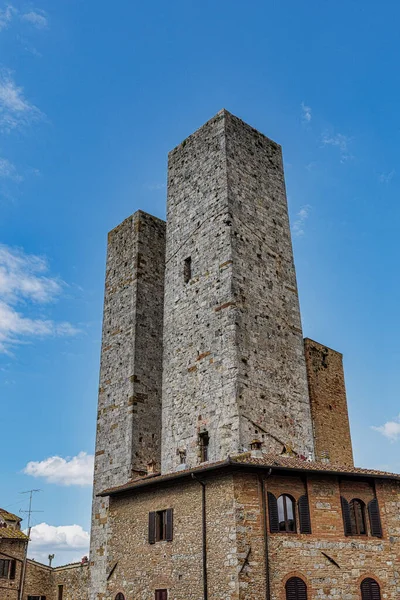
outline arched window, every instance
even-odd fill
[[[295,506],[295,502],[293,498],[287,495],[281,495],[278,499],[277,503],[278,511],[279,531],[290,532],[296,532]]]
[[[303,580],[297,577],[291,577],[286,583],[286,600],[307,600],[307,587]]]
[[[381,600],[380,587],[378,583],[373,579],[371,578],[367,578],[362,581],[361,586],[361,590],[362,600]]]
[[[115,596],[115,600],[125,600],[124,594],[120,592]]]
[[[352,535],[365,535],[367,532],[366,528],[365,513],[365,504],[361,500],[357,499],[353,499],[349,504]]]

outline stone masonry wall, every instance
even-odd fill
[[[247,450],[253,437],[263,438],[265,451],[280,453],[285,445],[301,455],[313,454],[313,437],[297,286],[290,232],[281,147],[239,119],[226,113],[226,139],[228,200],[231,220],[232,266],[232,300],[235,306],[237,365],[238,370],[237,391],[240,419],[240,445]]]
[[[62,586],[62,600],[87,600],[89,596],[88,588],[89,580],[89,566],[76,563],[74,564],[53,568],[53,575],[54,600],[59,600],[59,586]]]
[[[169,154],[165,307],[164,316],[163,431],[162,472],[173,470],[179,462],[177,449],[186,450],[188,464],[192,466],[199,463],[199,432],[206,430],[209,435],[209,460],[220,460],[247,447],[256,434],[265,437],[265,447],[272,451],[281,451],[284,445],[292,446],[299,454],[314,450],[302,334],[288,218],[281,153],[279,146],[223,110]],[[185,283],[185,260],[191,258],[191,278]]]
[[[95,497],[97,493],[109,487],[124,483],[131,478],[134,472],[144,472],[149,461],[153,459],[160,465],[161,417],[162,338],[165,237],[165,222],[139,211],[109,233],[108,242],[99,391],[92,517],[90,561],[91,565],[91,599],[102,598],[106,579],[107,527],[108,499]]]
[[[0,538],[0,559],[16,559],[16,570],[15,579],[12,580],[8,579],[0,579],[0,596],[1,600],[18,600],[18,595],[21,577],[22,564],[24,556],[25,546],[25,542],[18,540],[13,540],[4,538]]]
[[[126,495],[111,499],[110,510],[111,534],[109,552],[109,570],[116,566],[108,583],[107,600],[113,600],[118,592],[122,592],[127,600],[147,600],[154,597],[155,589],[168,589],[171,600],[203,600],[202,565],[202,487],[197,481],[189,481],[182,485],[165,486],[154,490],[144,490],[133,496]],[[208,544],[209,598],[215,600],[238,599],[238,586],[236,578],[235,537],[235,517],[232,476],[207,480],[207,528]],[[173,508],[173,542],[164,541],[148,544],[148,512]]]
[[[46,600],[58,600],[56,594],[54,583],[54,569],[48,566],[36,562],[30,559],[27,563],[24,591],[24,600],[29,596],[42,596],[46,598]]]
[[[166,276],[164,319],[163,425],[162,466],[163,473],[174,469],[179,462],[177,448],[187,451],[187,464],[194,465],[199,462],[198,447],[198,435],[202,427],[209,432],[209,460],[213,461],[238,451],[239,437],[239,424],[236,394],[237,367],[235,340],[235,313],[233,309],[231,267],[232,259],[230,219],[227,197],[225,115],[221,112],[169,154],[168,177]],[[186,283],[184,277],[184,263],[191,257],[191,279]]]
[[[315,449],[317,459],[327,457],[333,463],[352,466],[354,464],[350,431],[345,385],[342,357],[340,353],[309,339],[304,339],[309,391],[314,431]]]
[[[264,532],[264,518],[267,529],[268,557],[271,600],[285,600],[285,582],[291,576],[300,576],[306,581],[309,597],[324,600],[360,600],[359,586],[363,578],[371,576],[381,584],[382,599],[398,600],[400,592],[400,483],[392,480],[376,480],[375,484],[368,478],[340,478],[325,474],[316,475],[303,473],[262,475],[246,471],[201,477],[206,485],[208,598],[215,600],[259,600],[266,597],[266,550]],[[111,536],[109,552],[109,570],[116,566],[108,583],[107,600],[113,600],[118,592],[124,593],[126,600],[146,600],[153,598],[155,589],[167,589],[171,600],[202,600],[201,487],[197,482],[187,479],[183,482],[164,484],[153,490],[145,489],[112,498],[110,508]],[[304,493],[308,493],[312,534],[269,533],[268,515],[264,516],[261,476],[264,480],[266,495],[269,490],[277,497],[281,494],[289,494],[297,501]],[[376,495],[379,503],[383,532],[383,538],[371,537],[369,528],[366,536],[345,536],[340,501],[341,494],[350,499],[356,497],[368,501]],[[174,541],[148,544],[148,512],[167,508],[174,509]]]

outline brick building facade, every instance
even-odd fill
[[[5,510],[0,508],[0,600],[21,600],[22,593],[22,600],[88,600],[88,563],[87,559],[81,562],[54,568],[40,563],[34,560],[27,559],[24,567],[25,557],[29,538],[21,529],[21,518]]]
[[[167,223],[139,211],[109,233],[108,246],[97,430],[89,580],[89,600],[306,600],[312,598],[323,600],[394,600],[400,597],[400,476],[354,467],[341,353],[311,340],[303,340],[280,146],[223,109],[169,154]]]

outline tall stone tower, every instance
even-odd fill
[[[192,466],[208,460],[217,461],[248,448],[253,437],[263,438],[266,450],[279,453],[288,446],[299,454],[313,453],[313,434],[298,297],[289,225],[281,150],[280,146],[229,113],[224,109],[169,154],[167,229],[163,342],[164,346],[162,408],[162,471],[167,472],[176,469],[180,461]]]
[[[108,499],[96,497],[98,493],[108,487],[123,484],[133,476],[146,472],[147,463],[152,459],[160,466],[161,454],[161,405],[163,304],[165,241],[165,223],[145,213],[138,211],[109,233],[108,240],[98,408],[90,556],[91,574],[90,599],[104,598],[107,574]]]

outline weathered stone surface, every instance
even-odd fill
[[[209,460],[218,460],[247,448],[256,434],[264,439],[266,450],[280,452],[285,444],[300,454],[313,453],[313,440],[301,325],[286,200],[281,150],[278,145],[227,112],[223,110],[169,154],[165,306],[164,323],[163,424],[162,468],[164,472],[174,469],[178,464],[177,448],[186,448],[188,465],[199,463],[199,432],[207,429],[209,436]],[[191,257],[191,277],[187,283],[184,277],[185,261]]]
[[[311,408],[314,430],[315,451],[317,460],[325,458],[331,462],[350,466],[354,464],[347,405],[342,357],[340,353],[309,339],[305,339],[305,351]]]
[[[145,472],[148,461],[153,460],[160,466],[161,417],[162,332],[165,241],[165,223],[139,210],[109,233],[107,259],[98,409],[90,555],[91,569],[91,597],[96,598],[104,589],[106,576],[108,499],[97,499],[96,494],[109,486],[121,484],[131,478],[134,473]]]

